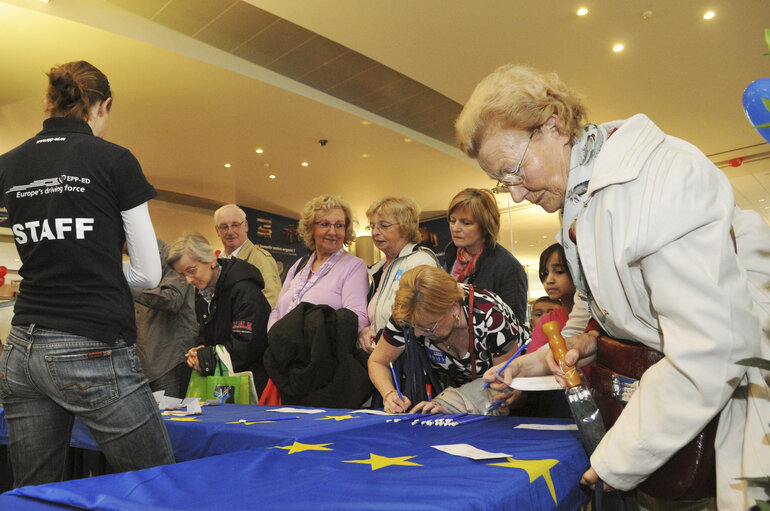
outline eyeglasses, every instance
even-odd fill
[[[229,224],[221,224],[216,226],[216,230],[225,232],[229,230],[230,229],[235,230],[242,226],[245,222],[245,219],[244,221],[238,222],[234,222],[228,225]]]
[[[516,186],[522,184],[524,181],[524,176],[521,174],[522,170],[523,161],[526,155],[528,148],[535,133],[541,129],[542,125],[532,130],[527,143],[518,164],[514,170],[504,170],[500,173],[503,174],[498,178],[497,185],[492,190],[493,193],[508,193],[508,186]]]
[[[398,224],[382,222],[378,222],[376,223],[371,223],[365,228],[373,232],[377,229],[381,232],[386,232],[392,228],[392,227]]]
[[[183,278],[188,277],[193,278],[196,276],[199,269],[198,265],[194,265],[196,266],[190,266],[185,269],[181,272],[180,271],[180,276]]]
[[[320,222],[313,222],[317,225],[323,229],[328,230],[332,228],[337,231],[344,231],[347,226],[343,223],[336,223],[332,224],[332,223],[325,221]]]
[[[408,322],[403,322],[403,325],[414,330],[419,330],[425,334],[429,334],[434,333],[439,324],[445,317],[451,313],[451,307],[450,310],[445,314],[440,317],[432,326],[428,328],[412,324]]]

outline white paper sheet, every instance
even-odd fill
[[[443,445],[437,445],[431,446],[434,448],[452,455],[464,457],[476,460],[494,459],[509,457],[512,455],[505,453],[495,453],[482,450],[468,444],[447,444]]]
[[[526,391],[538,391],[557,390],[562,388],[558,383],[553,375],[546,375],[548,376],[530,377],[518,377],[513,379],[510,385],[511,388]]]
[[[284,407],[279,408],[267,410],[265,410],[269,412],[292,413],[301,413],[308,414],[323,413],[327,411],[323,409],[308,409],[300,408]]]
[[[401,415],[403,414],[395,413],[390,413],[383,411],[385,410],[365,409],[354,410],[348,413],[360,413],[374,415],[379,415],[390,416],[397,415]]]
[[[574,430],[577,431],[577,424],[520,424],[513,429],[526,429],[543,430],[566,431]]]

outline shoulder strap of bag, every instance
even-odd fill
[[[472,380],[476,380],[476,360],[474,346],[474,315],[473,311],[474,303],[474,289],[472,284],[469,284],[469,307],[468,312],[469,326],[468,324],[469,332],[469,352],[471,356],[471,364]]]

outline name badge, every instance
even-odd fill
[[[430,360],[440,365],[446,364],[447,358],[446,354],[441,351],[436,350],[429,348],[427,349]]]

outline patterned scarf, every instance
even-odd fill
[[[329,257],[323,264],[316,273],[310,276],[312,266],[317,259],[317,250],[311,255],[298,277],[298,280],[287,312],[291,310],[299,304],[303,296],[308,290],[312,288],[315,283],[329,272],[332,268],[346,253],[342,247]]]
[[[453,278],[459,283],[463,283],[475,272],[475,265],[479,257],[483,251],[484,247],[482,245],[482,248],[475,256],[470,254],[465,248],[458,248],[456,259],[452,272]]]
[[[619,125],[603,125],[587,124],[584,129],[582,136],[572,149],[570,167],[568,178],[567,190],[561,215],[562,225],[561,240],[572,277],[580,298],[585,304],[588,311],[595,318],[594,310],[591,306],[592,296],[581,266],[576,244],[577,237],[576,222],[581,211],[588,203],[586,196],[595,161],[604,143]]]

